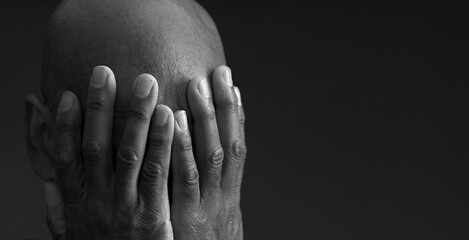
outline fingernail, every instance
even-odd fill
[[[208,85],[206,79],[204,79],[200,81],[197,86],[199,93],[200,94],[202,98],[209,98],[209,90]]]
[[[235,93],[237,97],[238,101],[238,105],[241,106],[242,106],[241,95],[238,87],[234,87]]]
[[[140,76],[137,80],[137,84],[135,92],[135,95],[140,98],[144,98],[148,96],[151,91],[153,86],[155,82],[155,80],[153,77],[149,76]]]
[[[60,110],[62,111],[66,111],[72,108],[74,99],[73,100],[73,96],[69,91],[65,91],[62,96],[61,99],[60,106]]]
[[[95,88],[103,88],[107,81],[108,73],[105,68],[106,67],[100,66],[94,68],[91,80],[91,86]]]
[[[232,86],[233,86],[232,76],[231,71],[228,67],[224,72],[223,76],[225,81],[227,85],[231,87]]]
[[[186,132],[188,128],[186,112],[182,110],[178,112],[177,113],[176,120],[177,124],[181,131]]]
[[[156,124],[160,125],[164,125],[167,121],[169,116],[169,114],[165,107],[158,105],[156,111]]]

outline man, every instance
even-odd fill
[[[214,68],[225,64],[222,46],[215,26],[206,12],[194,1],[111,1],[71,0],[62,2],[51,19],[47,36],[41,85],[44,96],[44,102],[34,95],[27,98],[28,142],[29,155],[35,170],[41,178],[48,182],[46,186],[48,202],[53,205],[61,200],[52,181],[58,182],[64,198],[65,210],[62,216],[60,205],[51,211],[51,230],[58,238],[66,233],[70,237],[85,238],[180,239],[242,239],[242,223],[239,205],[242,170],[245,154],[242,107],[238,107],[239,93],[232,85],[231,73],[228,67]],[[172,167],[172,198],[169,204],[167,180],[170,160]],[[89,75],[94,66],[103,64],[107,66],[95,67],[89,84]],[[56,214],[65,218],[64,222],[54,218]]]

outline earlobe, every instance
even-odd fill
[[[54,119],[47,105],[35,95],[29,95],[25,101],[25,105],[26,117],[25,115],[26,141],[27,149],[30,161],[34,170],[39,177],[45,181],[52,181],[55,177],[55,168],[53,163],[54,149]]]

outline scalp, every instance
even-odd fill
[[[64,90],[70,90],[76,93],[82,103],[82,107],[86,105],[87,88],[92,69],[98,65],[106,65],[112,69],[116,77],[118,89],[116,100],[116,118],[124,116],[130,97],[131,86],[135,78],[142,73],[153,74],[158,81],[160,89],[158,103],[165,103],[174,110],[187,108],[187,100],[185,92],[188,81],[196,75],[208,75],[216,67],[225,63],[222,44],[217,30],[211,18],[202,7],[192,0],[167,1],[145,0],[128,1],[124,0],[65,0],[56,10],[50,20],[46,38],[41,85],[46,101],[54,114],[61,94]]]

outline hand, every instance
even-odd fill
[[[213,95],[212,95],[207,82],[203,77],[197,77],[190,82],[187,90],[188,100],[193,119],[193,143],[188,128],[187,117],[185,111],[179,111],[175,113],[176,124],[175,125],[172,152],[173,190],[172,194],[171,215],[175,238],[179,240],[194,239],[243,239],[243,230],[240,203],[240,190],[246,153],[244,133],[244,114],[239,91],[232,83],[230,68],[220,67],[214,71],[212,79]],[[213,98],[215,106],[211,103]]]
[[[63,197],[63,203],[65,207],[65,230],[60,225],[59,214],[49,215],[49,226],[60,226],[51,228],[56,239],[62,238],[65,231],[67,239],[173,239],[172,227],[170,217],[167,183],[174,126],[173,112],[166,106],[160,105],[155,109],[158,92],[158,84],[152,76],[147,74],[141,75],[135,80],[133,94],[122,139],[115,156],[112,149],[112,132],[114,105],[116,90],[115,76],[108,67],[96,67],[93,72],[88,92],[87,110],[83,133],[81,127],[81,108],[77,97],[72,92],[64,92],[57,112],[56,125],[56,156],[55,161],[58,181]],[[60,205],[60,199],[54,198],[55,203]],[[58,192],[49,187],[49,192]],[[112,167],[114,157],[116,168]]]

